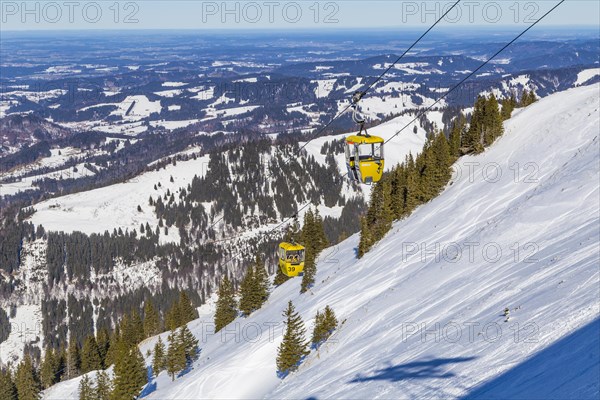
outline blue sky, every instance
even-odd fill
[[[135,1],[96,0],[92,1],[14,1],[0,0],[0,24],[2,30],[95,29],[276,29],[280,30],[301,29],[393,28],[412,27],[427,27],[455,1],[352,0],[334,1],[299,0],[293,1],[280,0],[236,1],[180,1],[141,0]],[[550,0],[536,1],[478,1],[462,0],[459,6],[452,11],[440,27],[519,27],[533,22],[559,1]],[[600,27],[600,0],[567,0],[542,23],[546,26],[591,26]]]

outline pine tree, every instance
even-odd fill
[[[186,360],[185,349],[183,345],[179,339],[180,339],[179,335],[175,331],[171,331],[168,337],[168,349],[166,359],[166,369],[169,375],[174,380],[177,374],[181,371],[186,367]]]
[[[198,316],[197,312],[193,306],[191,301],[185,291],[180,291],[179,303],[180,317],[181,317],[179,326],[187,323],[197,318]]]
[[[101,369],[101,358],[97,343],[95,338],[92,334],[86,338],[81,353],[81,372],[86,373],[92,371]]]
[[[44,389],[49,387],[53,385],[58,382],[58,378],[57,374],[58,370],[58,359],[59,355],[55,353],[53,349],[49,347],[46,349],[44,357],[40,367],[40,380]]]
[[[79,400],[96,400],[95,389],[92,385],[91,380],[88,375],[84,375],[80,381],[79,388]]]
[[[101,368],[103,369],[109,367],[106,363],[106,359],[110,344],[110,336],[108,330],[105,328],[101,328],[98,332],[97,338],[97,342],[101,363]]]
[[[450,134],[449,139],[450,152],[453,158],[458,158],[461,154],[461,138],[463,137],[466,124],[466,118],[461,112],[458,117],[454,120]]]
[[[233,286],[227,276],[225,275],[219,288],[218,293],[218,299],[214,319],[216,333],[235,319],[237,315],[237,306],[234,294]]]
[[[304,357],[309,353],[308,349],[308,345],[305,340],[305,328],[301,318],[294,308],[292,301],[289,301],[288,306],[284,314],[286,318],[286,329],[283,340],[278,349],[278,353],[276,362],[278,373],[282,378],[291,372],[295,371]]]
[[[137,310],[133,310],[129,319],[129,321],[127,333],[124,332],[123,335],[128,345],[136,345],[140,343],[144,338],[143,322]]]
[[[357,255],[360,260],[363,256],[367,253],[371,247],[372,243],[372,237],[370,229],[365,216],[361,217],[360,241],[359,239],[358,253]]]
[[[144,336],[147,338],[155,335],[159,333],[160,326],[160,322],[159,315],[153,305],[151,300],[146,300],[144,308],[144,319],[143,323],[144,327]]]
[[[274,286],[278,286],[282,284],[291,278],[284,274],[278,266],[274,279],[273,284]]]
[[[132,347],[122,349],[115,363],[114,374],[114,389],[111,396],[115,399],[130,399],[139,395],[143,387],[147,382],[147,371],[145,365],[144,359],[137,346],[130,346]]]
[[[180,328],[179,333],[179,337],[178,339],[182,347],[183,347],[186,361],[186,366],[189,366],[192,362],[196,360],[199,352],[199,342],[191,332],[186,324]]]
[[[40,398],[41,386],[35,368],[29,355],[25,355],[24,359],[20,363],[17,368],[15,376],[15,383],[19,400],[37,400]]]
[[[106,371],[100,371],[97,373],[96,394],[96,400],[110,400],[112,394],[113,388],[112,383]]]
[[[158,374],[166,368],[166,364],[165,359],[166,356],[164,343],[160,337],[154,347],[153,356],[153,363],[152,365],[154,376],[158,376]]]
[[[76,340],[72,337],[70,341],[69,340],[69,345],[67,354],[66,367],[66,373],[67,379],[72,379],[80,375],[80,357],[79,348]]]
[[[472,151],[479,153],[483,151],[483,135],[484,129],[485,107],[487,101],[484,96],[479,96],[476,101],[473,113],[471,119],[471,123],[469,128],[466,132],[465,136],[462,141],[465,147]]]
[[[117,325],[115,329],[112,333],[110,337],[109,345],[105,359],[105,367],[109,367],[111,365],[115,363],[119,347],[121,342],[121,338],[119,325]]]
[[[255,264],[253,286],[254,297],[255,305],[255,309],[259,309],[265,304],[268,299],[269,295],[269,280],[267,272],[265,268],[264,262],[258,254],[256,257]]]
[[[317,312],[315,319],[315,323],[311,342],[313,347],[317,348],[330,337],[333,332],[337,327],[337,319],[332,309],[327,305],[323,313]]]
[[[504,121],[510,119],[514,110],[515,105],[516,101],[513,94],[510,98],[504,98],[501,103],[502,106],[501,111],[501,119]]]
[[[0,369],[0,399],[13,400],[17,400],[17,389],[13,381],[12,376],[10,370]]]
[[[174,330],[181,326],[182,322],[180,306],[179,302],[175,302],[172,307],[167,313],[165,320],[166,327],[170,330]]]
[[[245,275],[240,285],[240,298],[239,309],[245,316],[249,316],[255,309],[255,302],[253,289],[254,283],[254,266],[250,266],[247,270]]]
[[[443,187],[447,184],[451,177],[451,168],[452,163],[450,147],[443,132],[439,132],[434,139],[432,147],[432,161],[433,177],[432,182],[433,196],[437,196]]]
[[[490,146],[498,137],[502,135],[503,131],[503,127],[501,115],[499,110],[498,103],[496,97],[492,94],[486,101],[484,119],[484,133],[483,142],[485,147]]]
[[[314,285],[315,278],[316,272],[316,265],[313,254],[309,254],[305,259],[302,279],[300,293],[304,293],[310,288]]]

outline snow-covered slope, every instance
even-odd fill
[[[163,373],[150,385],[150,399],[217,398],[443,398],[468,396],[537,398],[597,398],[600,387],[598,324],[592,322],[600,317],[598,244],[600,240],[599,105],[600,84],[554,94],[517,113],[506,125],[506,134],[482,155],[461,158],[450,186],[437,198],[416,210],[410,218],[395,223],[391,232],[361,260],[356,260],[357,235],[326,251],[320,257],[315,287],[308,293],[299,295],[300,279],[290,280],[273,291],[267,305],[247,319],[239,318],[217,335],[211,334],[212,313],[188,324],[201,341],[201,355],[191,371],[173,382]],[[330,305],[343,323],[330,341],[307,357],[299,370],[283,380],[276,377],[275,357],[284,326],[282,313],[288,300],[293,301],[310,331],[316,311]],[[141,345],[144,355],[156,339],[150,339]],[[54,397],[60,394],[62,382],[51,390]],[[505,307],[511,309],[508,322],[502,314]]]

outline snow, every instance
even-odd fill
[[[360,260],[355,259],[358,234],[323,252],[317,263],[316,285],[307,293],[299,294],[300,279],[293,279],[274,289],[266,305],[247,318],[239,317],[217,335],[213,333],[211,306],[188,325],[200,342],[201,352],[191,371],[171,382],[164,372],[149,385],[148,399],[212,398],[217,399],[294,398],[460,398],[472,396],[487,398],[596,398],[600,389],[598,351],[598,320],[600,312],[598,256],[600,192],[599,145],[600,117],[598,113],[599,83],[548,96],[521,111],[505,123],[505,135],[481,155],[464,157],[455,164],[452,181],[441,195],[416,210],[409,218],[396,222],[388,235]],[[342,324],[331,339],[305,359],[298,371],[282,380],[276,376],[275,358],[284,327],[282,312],[291,299],[311,332],[315,312],[331,305]],[[386,148],[389,164],[402,159],[393,143],[406,149],[406,140],[420,138],[410,132],[391,141]],[[55,398],[74,398],[74,381],[64,381],[49,390]],[[390,137],[399,118],[377,127],[378,135]],[[142,354],[156,343],[156,336],[141,343]],[[508,322],[501,313],[506,306],[511,310]],[[306,145],[311,154],[316,146]]]
[[[123,100],[124,101],[118,104],[118,109],[112,112],[111,115],[120,115],[124,120],[133,121],[138,121],[149,116],[153,113],[160,113],[162,108],[160,101],[151,102],[145,95],[132,95]],[[127,116],[126,114],[133,103],[133,107]]]
[[[8,338],[4,342],[0,343],[0,365],[4,365],[9,362],[17,361],[22,357],[24,348],[27,343],[39,342],[41,348],[43,348],[42,317],[41,304],[35,305],[25,305],[17,306],[15,318],[10,318],[11,331]],[[3,310],[10,316],[10,308],[8,307]]]
[[[30,176],[23,178],[19,181],[11,183],[0,184],[0,196],[7,195],[12,195],[22,191],[37,189],[33,184],[34,182],[45,178],[56,179],[77,179],[77,178],[95,175],[94,172],[85,167],[85,163],[80,163],[75,165],[76,171],[71,167],[44,174]],[[96,168],[103,169],[93,164],[92,164]]]
[[[205,87],[200,87],[198,88],[188,89],[188,91],[193,92],[197,93],[196,94],[195,96],[191,97],[192,99],[203,100],[208,100],[213,98],[214,96],[214,87],[204,88]]]
[[[193,119],[191,120],[168,121],[163,120],[159,121],[152,121],[151,120],[150,125],[154,127],[159,126],[163,127],[168,130],[173,130],[186,127],[193,124],[197,123],[201,120],[197,119]]]
[[[355,260],[356,235],[321,255],[315,287],[307,294],[299,295],[299,279],[289,281],[274,290],[267,304],[248,319],[238,318],[221,334],[210,334],[210,315],[188,324],[201,341],[202,352],[192,371],[172,383],[161,377],[149,398],[171,399],[188,398],[457,398],[532,359],[600,316],[598,292],[599,277],[597,251],[599,219],[598,120],[598,84],[544,98],[506,123],[506,134],[484,154],[460,159],[453,182],[439,197],[418,209],[409,219],[395,223],[390,234],[361,260]],[[291,298],[310,330],[316,310],[330,304],[343,323],[331,341],[307,357],[299,371],[281,381],[275,374],[275,359],[283,328],[281,312]],[[586,357],[591,348],[578,345],[579,358],[566,351],[570,374],[553,373],[552,397],[580,398],[582,393],[598,393],[598,359]],[[518,162],[522,169],[528,161],[539,166],[535,182],[527,184],[525,170],[516,181],[511,166]],[[428,252],[436,245],[461,244],[463,251],[438,258]],[[496,182],[485,181],[482,173],[488,165],[498,165],[504,172]],[[504,397],[540,383],[533,380],[521,380],[522,386],[502,386]],[[483,245],[494,243],[503,251],[498,259],[483,251]],[[505,323],[501,313],[505,306],[511,309],[511,320]],[[425,244],[425,253],[413,250],[414,245]],[[473,256],[463,246],[475,242]],[[577,378],[580,373],[596,381]],[[467,174],[468,166],[474,166],[472,175]],[[597,344],[597,330],[591,334]]]
[[[238,115],[243,114],[258,108],[262,106],[243,106],[241,107],[234,107],[222,109],[217,109],[213,107],[208,107],[210,108],[205,109],[207,116],[202,120],[207,120],[217,118],[225,118]]]
[[[592,69],[587,69],[582,71],[578,73],[577,79],[575,83],[575,87],[581,85],[595,77],[595,76],[600,75],[600,68],[594,68]]]
[[[171,98],[179,95],[184,91],[181,89],[175,89],[171,90],[167,90],[153,93],[156,95],[167,98]]]
[[[338,80],[334,79],[328,79],[324,80],[314,80],[310,82],[315,84],[316,82],[317,86],[314,90],[315,96],[318,98],[327,98],[331,92],[334,88],[335,82]]]
[[[89,234],[94,233],[104,233],[107,229],[110,233],[116,228],[139,230],[140,224],[149,223],[151,227],[156,227],[158,223],[153,207],[148,205],[149,195],[156,199],[159,195],[164,196],[168,190],[178,198],[178,191],[189,184],[195,175],[202,176],[206,171],[208,163],[208,156],[193,160],[178,162],[176,166],[170,164],[164,169],[147,172],[126,182],[88,191],[55,198],[36,204],[36,212],[30,219],[35,224],[42,224],[48,231],[63,231],[67,232],[78,231]],[[179,235],[177,229],[170,229],[167,237],[161,232],[160,242],[179,242]],[[160,182],[161,186],[154,190],[154,185]],[[141,213],[136,210],[139,204],[142,209]],[[169,182],[172,175],[174,182]]]
[[[232,83],[255,83],[259,80],[258,79],[257,77],[252,77],[250,78],[244,78],[232,81],[234,82]]]
[[[530,76],[528,75],[520,75],[518,76],[513,78],[509,81],[509,85],[512,87],[519,86],[526,87],[529,85],[530,81]]]
[[[188,84],[184,82],[165,82],[161,85],[164,87],[180,87],[185,86]]]

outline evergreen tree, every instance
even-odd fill
[[[121,338],[119,325],[117,325],[115,329],[112,333],[110,337],[109,346],[106,354],[105,361],[105,367],[109,367],[111,365],[115,363],[119,347],[121,342]]]
[[[317,312],[315,319],[315,323],[311,342],[313,347],[317,348],[330,337],[333,332],[337,327],[337,319],[332,309],[327,305],[323,313]]]
[[[58,382],[58,364],[57,359],[59,355],[55,353],[52,348],[48,347],[45,352],[44,358],[41,364],[40,369],[40,380],[44,389],[49,387],[53,385]]]
[[[483,152],[483,136],[484,130],[485,108],[487,101],[484,96],[479,96],[476,101],[473,113],[471,119],[471,123],[469,128],[466,132],[462,142],[466,148],[477,153]]]
[[[170,330],[174,330],[181,326],[182,322],[180,306],[179,302],[175,302],[171,308],[167,313],[165,320],[166,327]]]
[[[233,287],[226,274],[219,288],[218,293],[218,299],[214,319],[216,333],[235,319],[237,315],[237,305],[235,300]]]
[[[274,286],[278,286],[290,279],[292,279],[291,278],[284,274],[278,266],[277,269],[277,271],[274,278],[273,284]]]
[[[129,322],[127,332],[123,331],[123,336],[126,341],[127,345],[136,345],[140,343],[144,338],[144,334],[143,323],[141,318],[137,310],[133,310],[129,319]]]
[[[101,363],[101,368],[103,369],[109,367],[106,363],[106,359],[110,344],[110,336],[108,330],[105,328],[101,328],[98,332],[97,338],[97,342]]]
[[[180,328],[179,332],[179,336],[178,340],[181,346],[183,347],[186,361],[186,366],[189,366],[195,359],[196,361],[199,351],[199,342],[191,332],[186,324]]]
[[[160,325],[160,320],[159,315],[153,305],[151,300],[146,300],[144,308],[144,319],[143,323],[144,327],[144,336],[147,338],[155,335],[159,333]]]
[[[114,389],[112,393],[112,398],[117,399],[130,399],[139,395],[143,387],[147,382],[147,371],[145,365],[144,359],[137,346],[135,345],[128,348],[123,348],[115,362],[114,375]]]
[[[67,379],[72,379],[80,375],[80,357],[79,348],[77,342],[74,338],[70,338],[69,345],[67,354],[66,367],[66,373]]]
[[[97,373],[96,394],[96,400],[110,400],[113,390],[112,383],[106,371],[100,371]]]
[[[483,142],[485,147],[490,146],[498,137],[502,135],[503,131],[503,127],[502,118],[499,110],[498,103],[496,97],[492,94],[486,101],[485,109],[484,122],[484,133]]]
[[[439,132],[434,139],[432,147],[432,156],[430,160],[431,164],[430,168],[433,172],[432,186],[432,190],[433,196],[437,196],[443,187],[447,184],[451,177],[451,167],[452,163],[450,147],[443,132]]]
[[[198,316],[196,309],[194,308],[190,299],[185,291],[180,291],[179,303],[180,317],[181,317],[179,326],[187,323],[197,318]]]
[[[92,385],[91,380],[88,375],[84,375],[81,380],[79,386],[79,400],[96,400],[95,389]]]
[[[0,369],[0,399],[13,400],[17,400],[17,389],[12,379],[12,376],[10,370]]]
[[[305,262],[303,274],[303,278],[301,284],[301,293],[306,292],[314,283],[316,272],[316,260],[321,251],[328,245],[325,233],[324,232],[323,221],[317,210],[310,209],[305,213],[301,236],[302,240],[302,243],[305,247]]]
[[[152,366],[154,375],[157,376],[162,371],[166,368],[165,356],[165,347],[160,337],[154,347],[153,358],[153,362]]]
[[[289,373],[295,371],[304,357],[309,353],[308,349],[308,345],[305,340],[305,330],[303,322],[300,316],[295,310],[292,301],[289,301],[288,306],[284,314],[286,318],[286,329],[283,340],[278,349],[278,353],[276,362],[278,372],[281,377],[285,377]]]
[[[92,334],[86,338],[81,353],[81,372],[86,373],[92,371],[101,369],[101,358],[97,343],[95,338]]]
[[[304,293],[310,288],[314,285],[314,283],[316,272],[316,265],[313,254],[309,254],[305,260],[301,285],[300,293]]]
[[[516,101],[513,93],[510,98],[506,98],[502,99],[501,118],[503,121],[507,120],[511,117],[515,107],[516,107]]]
[[[245,275],[240,285],[240,299],[239,308],[242,313],[246,316],[250,315],[255,309],[255,298],[253,289],[254,287],[254,266],[250,266],[247,270]]]
[[[15,376],[15,383],[19,400],[37,400],[40,398],[41,386],[35,368],[29,355],[25,355],[24,359],[20,363],[17,368]]]
[[[461,154],[461,138],[463,137],[466,124],[466,118],[461,112],[458,117],[454,120],[450,134],[449,139],[450,152],[453,158],[458,158]]]
[[[177,374],[181,371],[186,367],[186,358],[185,349],[183,345],[180,340],[180,336],[175,331],[171,331],[168,337],[168,345],[169,343],[166,359],[166,369],[169,375],[174,380]]]
[[[254,297],[255,301],[255,309],[259,309],[265,304],[268,299],[269,295],[269,278],[267,272],[265,268],[264,262],[258,254],[256,257],[255,264],[253,286]]]
[[[361,217],[360,241],[359,239],[358,253],[357,255],[359,259],[363,257],[369,250],[373,242],[370,229],[365,216]]]

